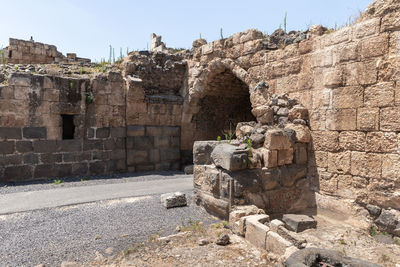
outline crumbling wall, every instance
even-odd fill
[[[58,63],[62,62],[69,63],[90,63],[90,59],[81,58],[77,57],[75,53],[69,53],[66,57],[61,53],[57,50],[56,46],[33,41],[33,40],[28,41],[11,38],[9,40],[9,46],[4,49],[5,54],[5,58],[8,63],[15,64],[35,64]]]
[[[133,171],[176,170],[180,169],[181,163],[180,141],[181,131],[182,106],[183,102],[182,91],[185,85],[186,69],[186,64],[182,55],[172,55],[161,53],[151,53],[147,52],[132,53],[124,62],[124,74],[126,78],[126,110],[127,132],[127,163],[129,171]]]
[[[320,27],[311,27],[307,39],[287,45],[281,43],[278,49],[271,49],[269,37],[255,30],[238,33],[228,38],[205,44],[195,49],[192,61],[188,62],[189,70],[189,97],[184,109],[182,125],[185,125],[182,137],[182,147],[188,149],[193,143],[196,126],[192,119],[198,108],[198,100],[207,94],[208,86],[206,80],[220,65],[230,69],[235,75],[249,86],[251,103],[254,110],[268,104],[271,95],[286,93],[290,98],[294,98],[309,109],[312,140],[309,152],[308,175],[316,183],[311,185],[314,190],[323,194],[354,200],[363,205],[370,203],[385,207],[400,208],[400,186],[399,182],[400,164],[399,144],[400,92],[400,49],[399,45],[400,27],[398,18],[400,14],[396,1],[379,1],[369,8],[361,21],[353,25],[332,32]]]
[[[8,80],[8,85],[0,87],[0,177],[2,182],[28,180],[52,177],[60,177],[76,175],[91,175],[126,171],[125,137],[126,133],[124,116],[125,102],[114,97],[124,94],[123,80],[121,75],[117,73],[111,73],[107,76],[101,75],[93,79],[81,78],[58,77],[20,73],[13,73]],[[74,135],[69,139],[63,139],[63,115],[71,115],[75,126]]]

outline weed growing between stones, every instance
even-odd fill
[[[53,184],[58,185],[59,184],[63,184],[64,182],[64,180],[59,179],[55,179],[54,181],[53,179]]]

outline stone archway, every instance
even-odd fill
[[[188,103],[190,116],[186,116],[193,129],[192,136],[192,141],[207,140],[216,140],[219,135],[224,140],[224,133],[231,131],[235,132],[236,124],[239,122],[256,120],[251,112],[252,108],[250,97],[249,87],[246,81],[248,75],[246,71],[235,64],[232,60],[226,59],[215,59],[208,64],[207,68],[203,69],[197,77],[193,78]]]

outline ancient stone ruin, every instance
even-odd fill
[[[301,244],[284,238],[279,222],[271,220],[291,213],[314,215],[321,209],[333,210],[349,216],[363,216],[391,235],[400,236],[400,4],[397,0],[379,0],[370,6],[356,24],[335,30],[313,25],[308,31],[286,33],[280,29],[269,36],[253,29],[211,42],[201,39],[195,40],[190,50],[177,51],[166,47],[159,36],[152,34],[151,51],[131,52],[119,65],[105,66],[92,64],[86,68],[42,63],[58,63],[89,62],[71,53],[65,57],[53,46],[33,42],[10,39],[10,46],[4,50],[6,57],[0,70],[0,182],[26,181],[46,178],[147,171],[180,170],[187,165],[194,164],[194,181],[196,202],[212,213],[230,220],[232,227],[247,227],[251,237],[251,224],[263,234],[259,246],[268,249],[267,237],[281,241],[278,253],[289,253],[288,247],[302,248]],[[230,215],[242,205],[254,205],[258,209],[239,213],[235,220]],[[254,219],[240,219],[252,214]]]

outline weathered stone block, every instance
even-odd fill
[[[379,217],[375,220],[375,222],[378,226],[381,231],[384,231],[393,234],[397,236],[400,236],[400,212],[396,210],[383,210]]]
[[[379,178],[381,177],[382,161],[382,156],[383,155],[379,154],[360,152],[351,152],[351,174],[353,175],[372,178]]]
[[[391,132],[369,132],[366,136],[366,144],[365,151],[370,152],[378,152],[393,153],[397,153],[398,149],[398,138],[397,133]]]
[[[260,152],[262,156],[262,160],[264,164],[264,167],[271,168],[278,166],[278,151],[276,150],[271,150],[264,148],[260,148],[258,151]]]
[[[361,38],[375,34],[379,32],[380,21],[379,18],[373,18],[356,24],[353,29],[354,31],[354,37],[357,38]]]
[[[351,152],[349,151],[344,151],[346,152],[332,153],[328,153],[328,171],[334,173],[346,174],[350,172],[351,165],[350,162],[351,156]]]
[[[379,128],[379,108],[359,108],[357,111],[357,129],[360,130],[370,131],[371,130],[378,130]]]
[[[365,106],[372,107],[379,107],[392,106],[394,103],[395,92],[394,91],[394,83],[390,82],[386,82],[382,83],[379,83],[375,85],[372,85],[366,88],[365,91],[364,100]]]
[[[89,165],[89,173],[92,174],[104,174],[105,172],[106,162],[101,161],[97,161],[95,162],[90,162]],[[71,172],[72,170],[72,165],[71,167]],[[67,170],[64,171],[68,171],[68,168]]]
[[[206,209],[206,211],[222,219],[228,219],[229,217],[229,205],[228,201],[221,199],[214,198],[214,197],[206,193],[202,192],[199,190],[195,190],[195,204],[200,205]]]
[[[6,167],[4,171],[4,174],[2,180],[5,181],[20,181],[32,179],[33,175],[33,167],[29,165],[24,165],[20,166],[14,166]]]
[[[400,29],[400,12],[392,12],[390,13],[389,13],[382,18],[381,27],[381,32],[391,31],[395,31]]]
[[[269,227],[270,225],[270,230],[276,233],[278,233],[278,229],[280,226],[284,226],[285,224],[281,221],[277,219],[275,219],[271,221]]]
[[[146,126],[146,135],[149,136],[161,136],[163,133],[163,127],[157,126]]]
[[[187,204],[186,196],[184,193],[178,192],[174,192],[176,193],[169,193],[161,195],[160,200],[164,207],[169,208],[179,207],[186,206]]]
[[[127,148],[133,149],[144,150],[153,148],[154,144],[154,138],[151,136],[136,136],[134,137],[127,137]]]
[[[202,190],[210,193],[217,197],[220,195],[220,186],[219,171],[215,168],[213,167],[196,165],[194,168],[194,184],[195,188],[198,188]]]
[[[375,57],[384,55],[388,50],[388,34],[381,34],[381,35],[362,40],[360,44],[360,50],[361,58],[364,59],[372,57]]]
[[[178,126],[164,126],[163,129],[163,135],[166,136],[178,136],[179,138],[180,134],[180,127]]]
[[[332,106],[337,109],[352,108],[360,107],[363,105],[364,89],[360,86],[352,86],[350,87],[341,87],[334,90],[332,90]]]
[[[261,107],[254,108],[252,111],[253,115],[256,117],[258,122],[262,124],[269,124],[273,122],[274,113],[272,109],[270,107],[264,106],[259,106]]]
[[[83,149],[84,151],[93,150],[103,150],[103,144],[102,140],[84,140],[83,143]]]
[[[0,127],[0,139],[20,139],[22,138],[21,129],[22,128],[12,127]]]
[[[338,150],[339,146],[339,133],[336,131],[313,131],[312,134],[313,143],[315,150],[324,151],[329,151],[333,152]]]
[[[27,139],[46,139],[47,135],[47,131],[46,127],[27,127],[23,128],[23,137]]]
[[[0,153],[3,154],[13,154],[15,151],[15,142],[13,141],[0,141]]]
[[[334,88],[338,87],[342,84],[343,76],[342,70],[338,69],[334,69],[330,70],[324,71],[323,77],[324,83],[323,83],[325,87],[330,88]]]
[[[288,166],[285,166],[280,168],[281,174],[281,180],[280,182],[282,186],[289,187],[293,186],[299,179],[306,177],[307,173],[307,166],[305,165],[292,165]]]
[[[339,134],[339,147],[344,150],[357,151],[364,151],[365,149],[366,140],[366,136],[364,132],[352,131],[344,131]]]
[[[306,144],[295,144],[294,153],[294,163],[299,164],[306,164],[308,159],[307,147]]]
[[[195,143],[194,141],[193,152],[193,161],[195,165],[207,165],[212,163],[211,156],[211,154],[213,150],[219,143],[218,141],[196,141]]]
[[[382,108],[380,114],[380,130],[385,131],[400,131],[400,119],[399,121],[400,115],[400,107],[389,107],[385,108]]]
[[[327,129],[332,130],[354,130],[356,129],[356,125],[357,119],[356,121],[357,114],[356,109],[331,109],[327,111],[327,116],[326,125]]]
[[[109,138],[110,134],[110,128],[108,127],[104,127],[102,128],[97,128],[96,131],[96,138],[100,138],[101,139],[105,138]]]
[[[24,164],[37,164],[39,163],[39,159],[38,154],[31,153],[27,153],[23,155],[23,160]]]
[[[247,168],[248,163],[248,154],[247,150],[241,149],[235,146],[227,144],[218,144],[214,149],[211,154],[212,162],[217,166],[225,169],[231,171],[242,170]]]
[[[382,156],[382,178],[395,181],[398,180],[400,172],[400,156],[397,154],[386,154]]]
[[[269,222],[269,216],[264,214],[260,215],[255,215],[247,216],[246,219],[246,224],[245,239],[249,242],[255,246],[259,248],[265,249],[266,237],[269,230],[268,226],[264,225],[264,223]]]
[[[72,140],[57,140],[57,146],[59,151],[66,152],[70,152],[81,151],[82,149],[82,140],[76,139]]]
[[[288,247],[293,246],[291,245],[293,244],[286,240],[278,234],[272,231],[270,231],[267,233],[266,242],[266,250],[275,254],[279,255],[283,255]]]
[[[178,148],[169,148],[167,149],[161,149],[160,152],[160,157],[161,161],[175,161],[180,160],[180,149]]]
[[[298,105],[297,105],[290,109],[289,114],[289,120],[294,121],[292,120],[298,119],[307,120],[308,118],[308,109],[305,108],[305,107]]]
[[[288,136],[281,130],[275,129],[273,130],[268,130],[266,133],[265,141],[264,143],[264,147],[270,150],[279,150],[290,149],[292,146],[291,142]]]
[[[133,126],[129,125],[128,127],[127,125],[127,136],[144,136],[145,134],[145,126]]]
[[[127,155],[127,164],[130,165],[134,165],[138,164],[145,163],[149,162],[148,157],[148,151],[144,150],[128,150]]]
[[[126,133],[127,129],[124,127],[111,127],[111,137],[116,138],[122,138],[126,137]]]
[[[292,148],[288,148],[290,149],[284,149],[278,150],[278,159],[277,163],[279,167],[280,166],[288,164],[292,164],[293,160],[293,155],[294,149]]]
[[[309,143],[311,139],[311,134],[309,129],[308,126],[300,124],[287,124],[285,127],[285,129],[290,129],[296,132],[296,142],[305,143]]]
[[[292,231],[297,232],[301,232],[308,229],[315,228],[316,228],[317,224],[317,221],[311,217],[306,215],[296,214],[284,214],[282,218],[282,220],[285,224],[286,228]]]

